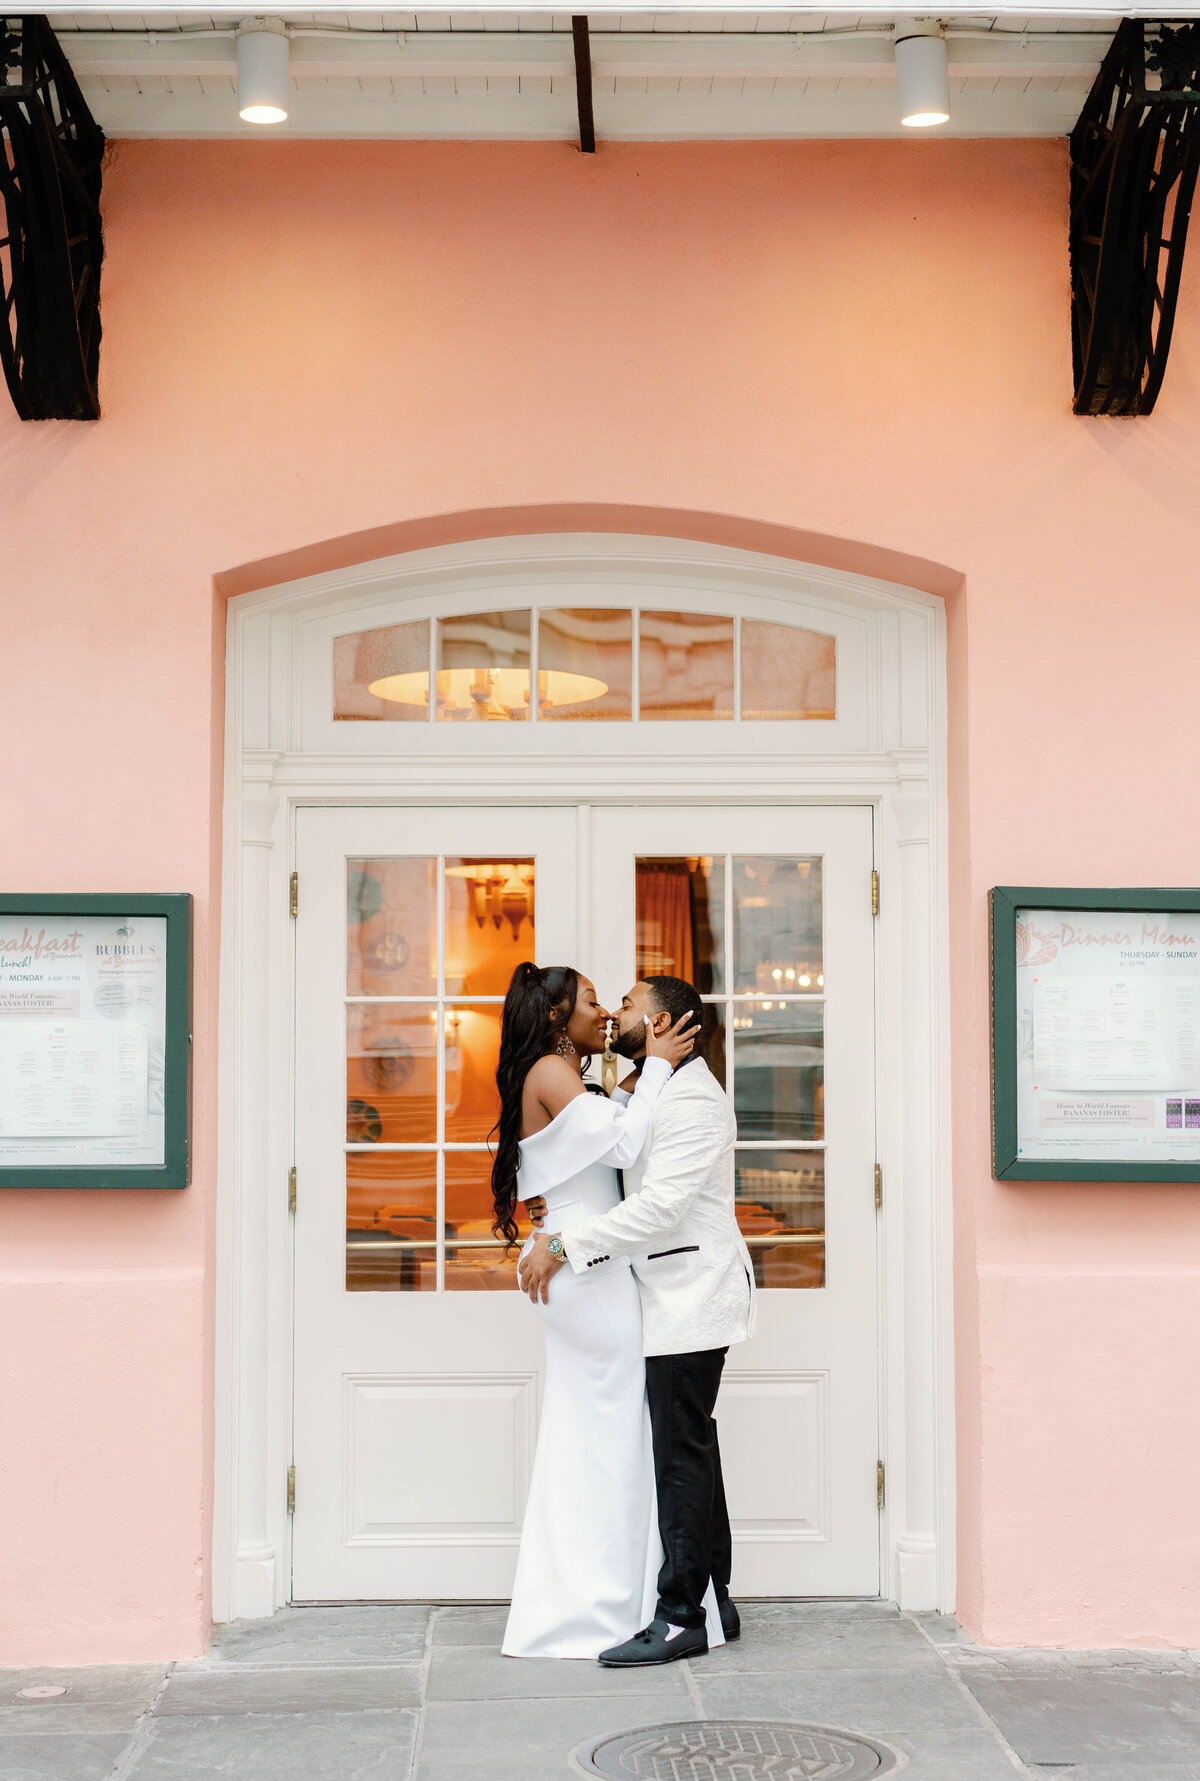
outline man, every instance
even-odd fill
[[[643,1667],[708,1651],[703,1599],[711,1575],[727,1641],[740,1635],[739,1616],[728,1594],[732,1549],[714,1411],[727,1347],[754,1331],[753,1268],[734,1213],[734,1117],[727,1098],[696,1048],[662,1088],[641,1158],[625,1171],[625,1200],[607,1213],[579,1221],[559,1238],[540,1233],[520,1268],[520,1283],[532,1298],[547,1298],[549,1281],[564,1262],[580,1273],[629,1255],[641,1298],[660,1530],[664,1552],[655,1619],[631,1639],[600,1654],[599,1663],[609,1667]],[[687,1012],[701,1023],[703,1007],[695,987],[675,977],[655,976],[634,985],[617,1013],[617,1052],[644,1063],[647,1025],[661,1033]],[[626,1098],[636,1080],[636,1070],[614,1094]],[[527,1205],[535,1221],[544,1215],[544,1201]]]

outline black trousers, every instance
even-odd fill
[[[658,1579],[658,1614],[677,1626],[696,1627],[705,1624],[703,1599],[711,1575],[719,1604],[727,1599],[732,1557],[731,1537],[722,1476],[717,1429],[713,1416],[727,1349],[646,1358],[647,1393],[651,1417],[660,1531],[665,1557]]]

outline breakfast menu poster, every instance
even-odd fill
[[[0,1167],[164,1165],[165,1135],[163,1092],[167,923],[164,917],[4,915],[0,915]]]
[[[1200,918],[1189,913],[1018,909],[1017,913],[1018,1154],[1027,1159],[1159,1162],[1200,1160]]]

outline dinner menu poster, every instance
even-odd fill
[[[1020,909],[1016,913],[1018,1155],[1027,1159],[1158,1162],[1200,1160],[1200,917],[1187,913]]]
[[[163,917],[0,915],[0,1167],[163,1166],[165,1145],[163,1078],[165,1049],[167,920]]]

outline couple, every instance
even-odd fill
[[[505,1001],[498,1072],[501,1106],[493,1179],[496,1233],[513,1243],[518,1199],[540,1227],[523,1249],[518,1278],[542,1317],[546,1344],[545,1396],[514,1589],[502,1650],[516,1657],[596,1658],[608,1667],[643,1667],[701,1654],[741,1631],[729,1592],[731,1542],[713,1414],[727,1347],[753,1333],[754,1293],[751,1263],[734,1215],[734,1116],[698,1048],[703,1006],[693,985],[664,975],[636,983],[612,1018],[598,1005],[592,983],[571,968],[524,965],[515,973]],[[616,1026],[616,1050],[638,1066],[610,1099],[584,1088],[584,1064],[603,1049],[610,1017]]]

